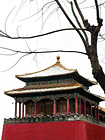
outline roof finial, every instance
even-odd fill
[[[59,58],[60,60],[60,56],[55,57],[57,58],[57,63],[60,63]]]

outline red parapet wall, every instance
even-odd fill
[[[82,121],[72,121],[68,122],[69,121],[65,122],[56,122],[36,123],[18,124],[4,124],[3,129],[2,139],[0,140],[105,140],[105,127],[103,127],[96,125],[92,124]]]

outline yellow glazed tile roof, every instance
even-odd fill
[[[75,69],[68,69],[61,64],[59,60],[60,58],[61,57],[57,56],[57,62],[53,65],[47,68],[40,71],[26,74],[22,75],[16,75],[17,78],[28,78],[39,77],[54,76],[59,75],[72,73],[78,71]]]

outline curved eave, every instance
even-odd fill
[[[63,78],[67,78],[68,77],[69,78],[72,73],[75,73],[75,71],[71,73],[61,74],[54,75],[46,76],[42,76],[30,77],[26,77],[28,78],[15,75],[17,76],[15,77],[22,81],[25,82],[34,82],[41,81],[54,80],[58,80]]]
[[[98,95],[93,94],[89,92],[89,91],[82,87],[82,85],[78,85],[76,86],[60,87],[45,88],[39,89],[41,88],[37,89],[33,88],[33,89],[22,88],[9,91],[6,91],[5,94],[12,97],[20,97],[27,96],[25,97],[30,96],[38,96],[49,95],[54,94],[52,95],[57,94],[67,94],[65,93],[69,94],[67,93],[71,94],[70,93],[72,94],[76,92],[85,97],[94,101],[98,102],[105,101],[105,98]]]
[[[99,111],[105,114],[105,108],[103,108],[99,106],[98,109],[99,107]]]
[[[31,75],[27,77],[28,76],[20,75],[16,75],[16,79],[17,78],[23,81],[27,81],[29,78],[29,80],[32,79],[39,79],[48,77],[52,77],[56,76],[54,77],[58,76],[67,75],[77,72],[77,70],[75,69],[70,71],[69,69],[69,71],[65,73],[61,73],[53,74],[52,73],[48,75],[43,75],[35,76],[31,76]],[[39,71],[39,73],[40,73],[40,72]],[[28,74],[27,73],[27,75],[28,75]]]
[[[81,89],[83,90],[85,94],[84,93],[85,97],[87,97],[97,101],[98,102],[105,101],[105,97],[103,97],[99,95],[94,94],[90,92],[84,88]],[[81,93],[82,93],[82,92],[81,91]]]
[[[85,85],[87,87],[94,85],[95,85],[98,83],[85,78],[79,74],[77,70],[74,71],[69,73],[56,75],[46,76],[31,77],[25,78],[27,77],[22,77],[16,76],[18,79],[22,81],[27,83],[28,82],[40,82],[38,81],[42,82],[40,81],[56,80],[70,78],[72,78],[79,83]]]
[[[47,88],[49,87],[43,88],[26,88],[28,87],[16,89],[9,91],[5,91],[5,94],[10,96],[15,95],[20,95],[27,94],[25,95],[29,94],[31,95],[32,94],[37,93],[35,94],[39,93],[37,94],[42,93],[52,92],[59,91],[65,91],[63,90],[67,91],[65,90],[71,90],[76,89],[81,87],[79,84],[78,86],[74,86],[64,87],[65,86],[61,87],[53,87]]]
[[[82,83],[81,82],[83,83],[81,84],[85,83],[87,85],[85,86],[89,86],[88,87],[93,85],[97,85],[97,82],[87,79],[79,74],[77,70],[75,77],[76,76],[75,78],[79,81],[78,82]]]

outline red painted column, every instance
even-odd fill
[[[35,98],[34,105],[34,117],[38,116],[37,115],[37,100]]]
[[[24,99],[22,102],[22,119],[24,116]]]
[[[81,116],[81,98],[79,98],[79,113]]]
[[[19,102],[19,119],[21,116],[21,102]]]
[[[15,100],[15,117],[17,117],[17,100]]]
[[[91,104],[91,118],[93,115],[92,103]]]
[[[25,117],[27,117],[26,105],[25,106]]]
[[[97,115],[99,121],[99,107],[97,105],[97,113],[98,117]]]
[[[86,115],[86,100],[84,100],[84,115]]]
[[[53,114],[55,117],[56,113],[56,99],[54,98],[53,110]]]
[[[95,119],[97,119],[97,108],[95,104],[94,108],[95,106]]]
[[[69,97],[67,97],[67,115],[69,115],[70,109]]]
[[[76,95],[75,98],[75,114],[78,114],[78,100]]]

